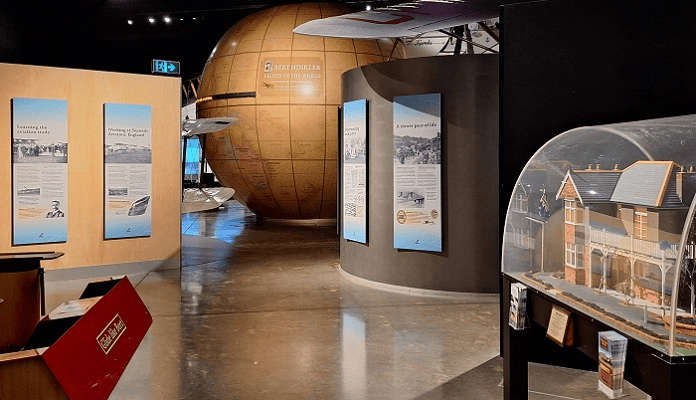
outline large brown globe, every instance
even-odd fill
[[[404,57],[403,46],[390,40],[359,40],[313,37],[293,34],[292,29],[309,20],[343,14],[349,11],[335,4],[309,3],[275,7],[255,13],[243,19],[226,32],[211,53],[200,82],[197,112],[198,117],[234,116],[240,120],[237,124],[221,132],[207,135],[205,143],[206,157],[221,183],[236,190],[236,197],[256,214],[271,218],[307,219],[312,218],[336,218],[336,184],[338,129],[338,106],[341,100],[341,74],[347,70],[363,65]]]

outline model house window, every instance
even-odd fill
[[[565,246],[565,261],[566,265],[573,267],[577,267],[577,258],[578,254],[577,245],[574,243],[566,243]]]
[[[576,221],[576,213],[577,211],[576,206],[576,202],[573,200],[565,200],[565,222],[568,223],[573,223],[573,225]]]
[[[645,212],[636,211],[634,214],[633,226],[634,228],[634,237],[638,239],[647,239],[648,234],[647,223],[647,213]]]
[[[526,213],[528,212],[528,197],[526,194],[522,193],[518,193],[515,198],[513,204],[513,209],[519,212]]]

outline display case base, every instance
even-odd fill
[[[527,292],[527,310],[530,320],[530,328],[524,331],[515,331],[507,325],[510,299],[510,284],[518,281],[503,274],[502,307],[503,323],[501,327],[503,332],[505,400],[528,400],[527,384],[528,380],[527,363],[531,361],[546,364],[593,371],[597,371],[598,361],[598,332],[615,329],[580,311],[573,309],[530,286]],[[696,373],[696,357],[671,357],[625,334],[628,338],[628,344],[624,376],[626,380],[652,397],[653,400],[670,400],[693,399],[693,391],[682,382],[689,382]],[[572,312],[574,335],[574,345],[564,348],[551,341],[546,335],[550,314],[553,306],[563,307]]]

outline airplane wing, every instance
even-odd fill
[[[193,119],[184,120],[182,125],[182,136],[187,137],[216,132],[225,129],[239,120],[235,117],[225,117],[223,118],[201,118],[193,120]]]
[[[215,188],[190,188],[184,189],[182,204],[181,209],[182,214],[210,210],[217,208],[233,197],[235,190],[227,187],[217,187]]]
[[[504,2],[500,0],[418,0],[411,2],[377,9],[310,21],[300,25],[294,29],[295,33],[308,35],[345,38],[366,39],[406,37],[414,36],[424,33],[494,18],[499,16],[499,6]]]

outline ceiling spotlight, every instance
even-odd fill
[[[198,18],[194,17],[193,16],[192,20],[196,20]]]
[[[180,21],[184,21],[184,18],[179,18]]]
[[[129,20],[131,19],[127,20],[128,25],[133,25],[134,21],[133,23],[133,20]]]
[[[152,24],[154,24],[156,22],[155,18],[151,17],[148,17],[148,22]]]
[[[366,11],[370,11],[372,8],[370,4],[367,4],[365,7],[365,9]]]
[[[165,16],[163,19],[165,23],[171,23],[172,19],[168,16]]]

